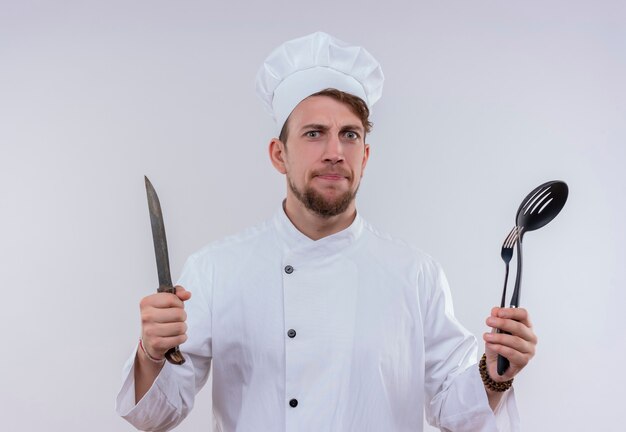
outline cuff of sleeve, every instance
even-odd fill
[[[511,387],[504,395],[494,412],[498,431],[517,432],[521,432],[520,420],[515,397],[514,387]]]
[[[477,366],[473,365],[455,377],[446,400],[446,411],[453,414],[441,418],[441,426],[447,430],[475,432],[498,431],[519,432],[519,419],[513,389],[508,390],[504,395],[494,414],[490,407],[486,392]]]
[[[173,412],[171,411],[180,412],[181,408],[176,406],[175,401],[177,400],[178,390],[175,384],[172,376],[171,365],[166,362],[153,384],[141,400],[135,403],[135,387],[134,372],[135,358],[137,354],[137,346],[125,364],[123,371],[123,381],[122,386],[116,398],[116,412],[135,426],[144,425],[154,422],[156,413]]]

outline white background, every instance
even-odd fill
[[[204,244],[271,216],[284,196],[284,180],[269,164],[266,148],[275,128],[254,95],[254,77],[265,56],[279,43],[320,29],[367,48],[381,63],[386,76],[385,92],[374,111],[371,158],[358,200],[361,214],[384,231],[403,238],[432,254],[447,270],[458,316],[480,339],[490,307],[499,302],[504,270],[499,254],[501,242],[512,226],[518,203],[532,188],[549,179],[563,179],[570,185],[570,200],[553,224],[526,236],[522,302],[530,311],[540,340],[536,357],[515,383],[525,431],[561,431],[620,430],[626,348],[623,314],[626,276],[624,254],[626,99],[626,9],[624,1],[307,1],[238,2],[180,1],[0,1],[0,277],[3,287],[1,315],[0,410],[3,431],[125,431],[133,429],[114,414],[114,399],[120,383],[120,371],[139,336],[138,301],[157,286],[143,175],[151,177],[164,207],[173,275],[176,279],[187,256]],[[201,391],[195,410],[179,431],[209,431],[211,420],[210,389]]]

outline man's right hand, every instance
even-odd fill
[[[166,293],[156,293],[143,298],[140,302],[140,309],[142,325],[141,335],[144,352],[139,348],[136,356],[134,376],[135,380],[135,398],[136,404],[147,393],[158,375],[163,365],[150,360],[145,353],[146,352],[154,359],[163,359],[169,349],[181,344],[187,340],[186,332],[187,328],[185,321],[187,316],[184,310],[184,302],[191,297],[191,293],[180,286],[176,286],[176,294]]]
[[[187,328],[185,321],[187,316],[184,307],[184,302],[191,297],[191,292],[187,291],[181,286],[176,286],[176,294],[164,293],[156,293],[143,298],[140,302],[140,309],[142,330],[141,334],[144,348],[150,356],[156,359],[162,359],[168,350],[183,343],[187,340],[186,332]]]

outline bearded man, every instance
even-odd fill
[[[520,426],[510,381],[533,357],[536,341],[526,310],[494,308],[487,323],[508,333],[486,333],[483,375],[476,365],[477,341],[454,317],[449,289],[441,267],[428,255],[376,230],[357,213],[355,199],[371,150],[365,139],[370,131],[369,111],[381,94],[383,78],[379,65],[366,50],[343,43],[324,33],[317,33],[282,44],[268,57],[257,78],[257,89],[281,131],[269,144],[270,163],[286,178],[286,198],[273,218],[236,236],[208,245],[188,259],[175,294],[153,294],[141,300],[142,341],[126,365],[124,382],[117,401],[117,411],[140,430],[167,431],[181,422],[193,406],[194,397],[213,370],[213,413],[216,431],[421,431],[425,414],[430,423],[446,431],[518,430]],[[164,354],[179,343],[187,361],[182,366],[165,363]],[[504,354],[511,363],[503,376],[496,374],[496,354]]]

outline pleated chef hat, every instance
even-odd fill
[[[273,117],[280,132],[286,120],[295,107],[305,98],[327,88],[334,88],[357,96],[364,100],[370,109],[381,96],[384,78],[380,65],[371,54],[361,47],[348,44],[321,31],[283,43],[266,58],[256,77],[256,90],[266,109]]]

